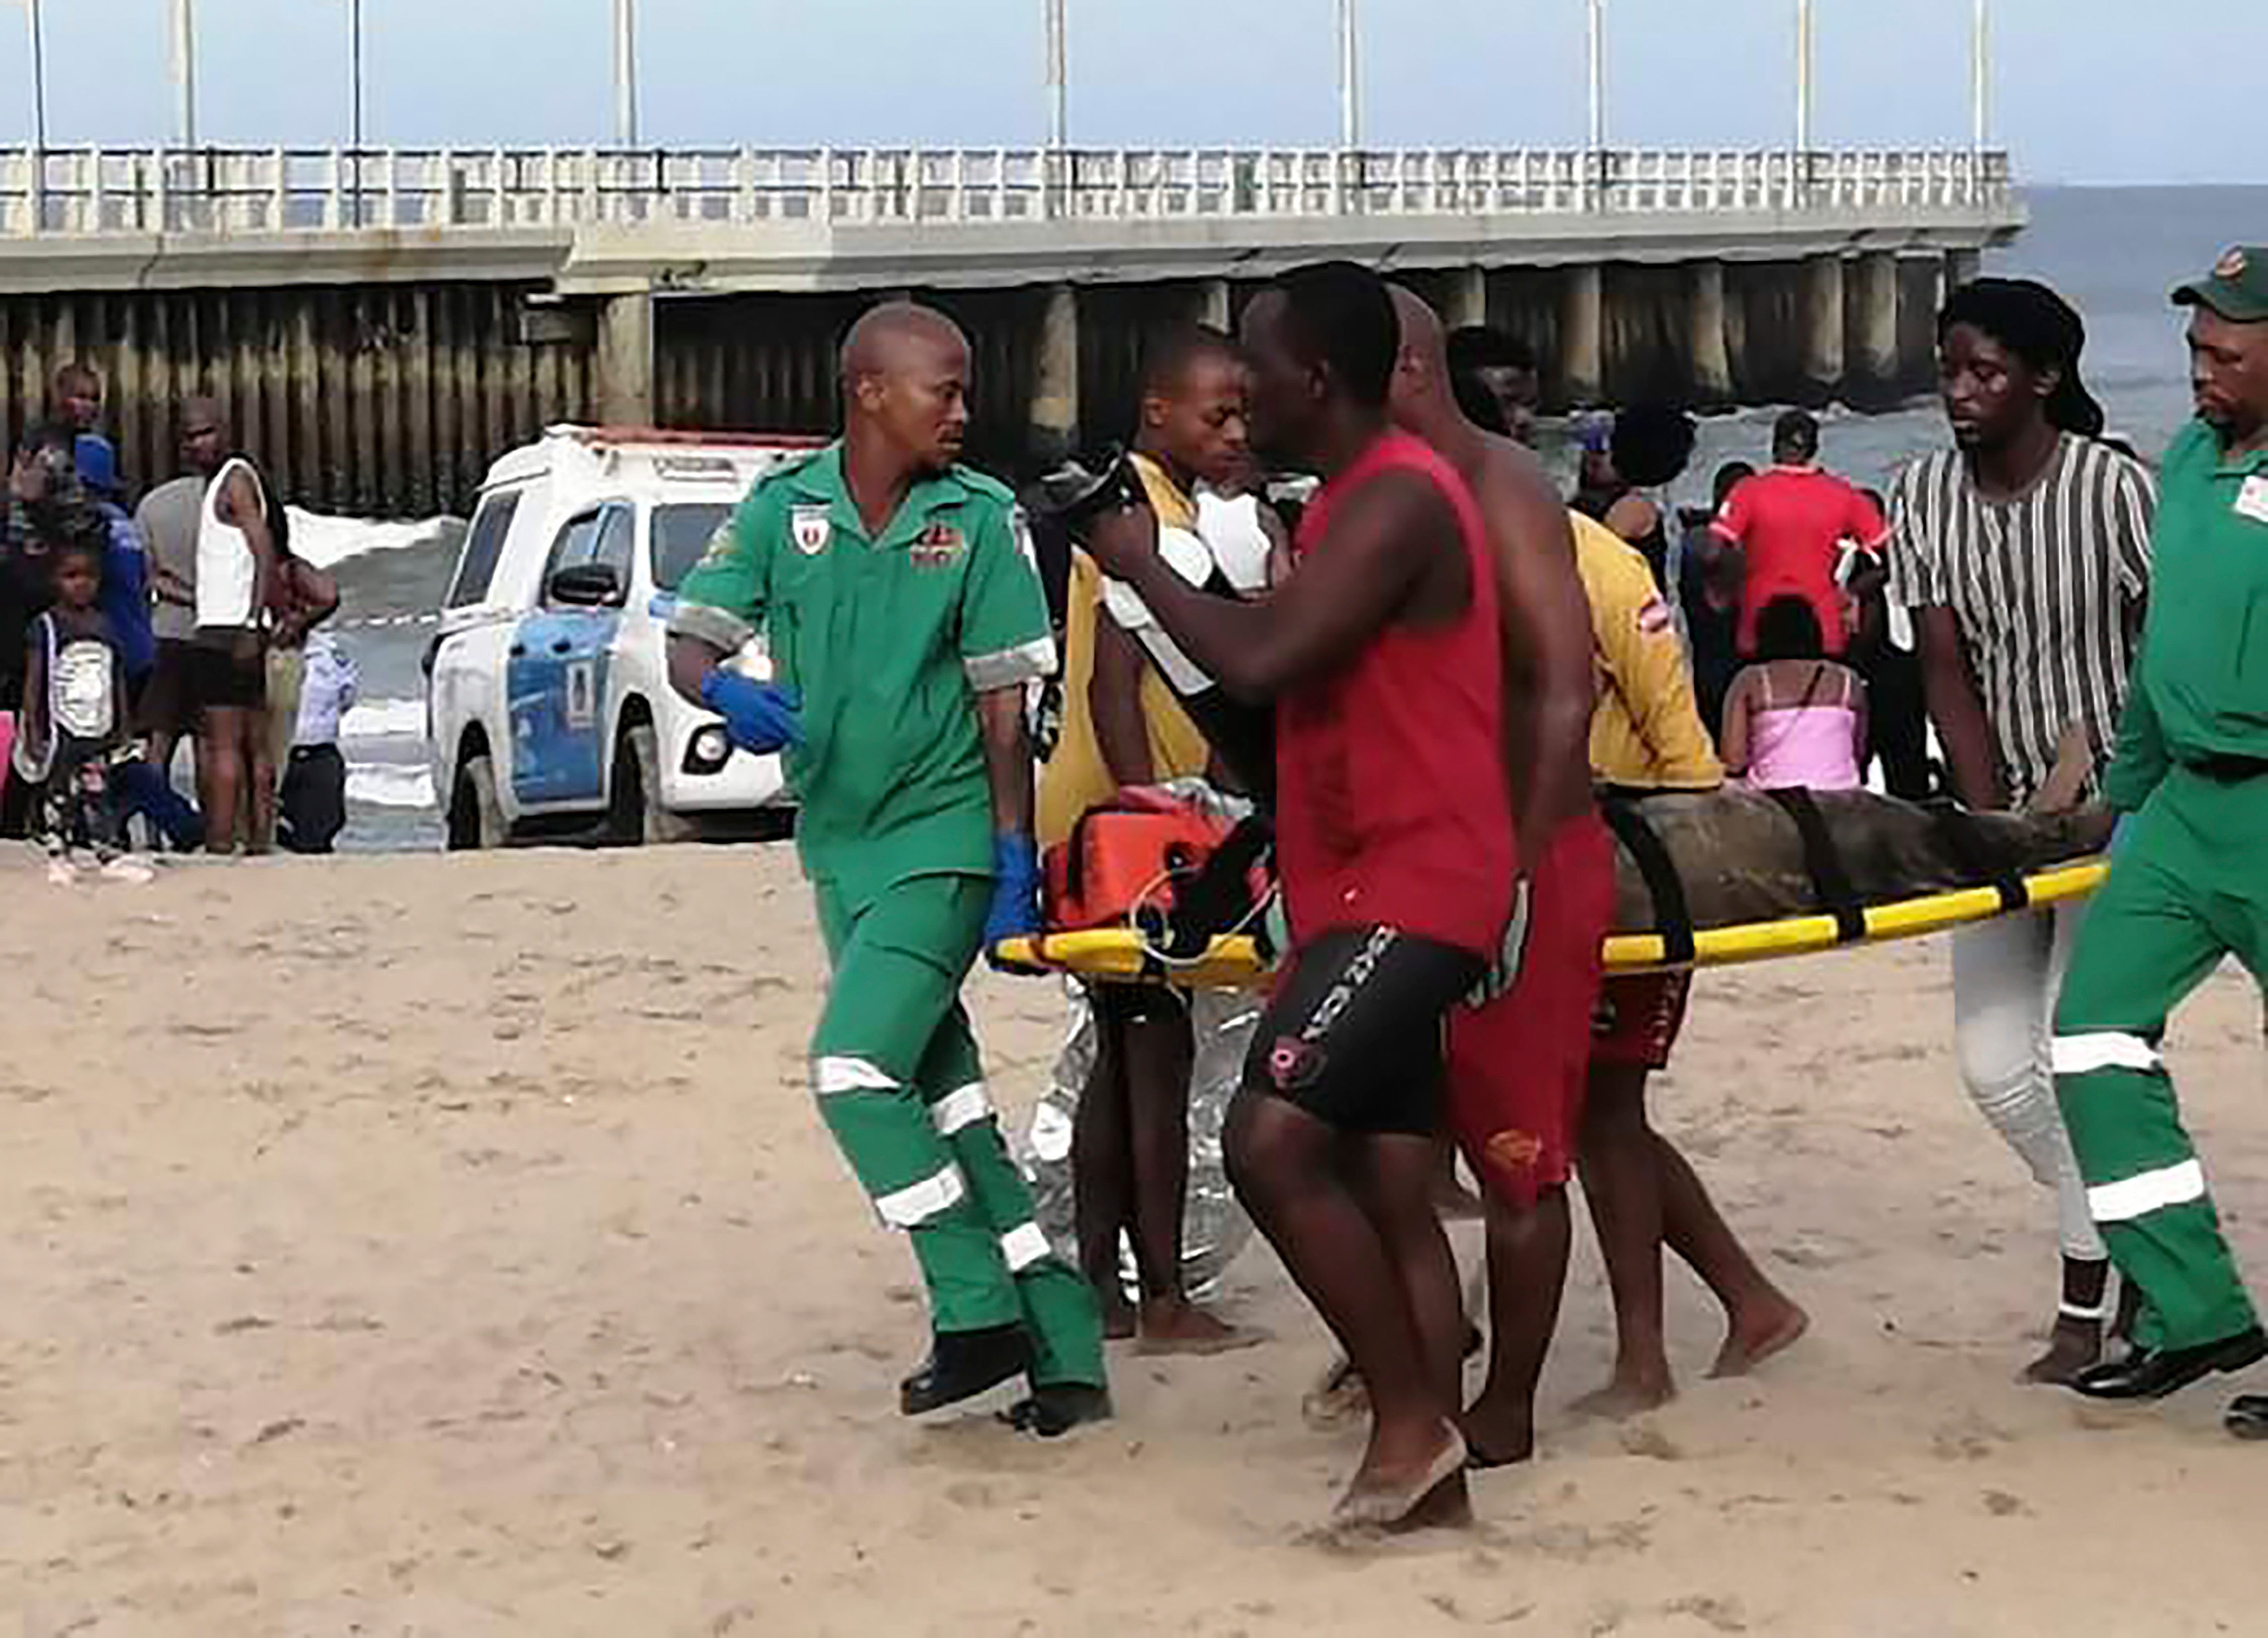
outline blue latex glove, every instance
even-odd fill
[[[803,745],[805,737],[799,714],[801,706],[800,692],[792,687],[758,682],[719,668],[711,670],[702,682],[701,697],[703,704],[723,719],[730,738],[738,748],[762,756]]]
[[[2114,860],[2119,856],[2131,838],[2131,834],[2138,816],[2132,813],[2121,813],[2116,819],[2107,850],[2107,855]]]
[[[1018,833],[995,837],[995,889],[983,936],[989,960],[1002,941],[1038,935],[1042,926],[1040,904],[1041,874],[1037,849],[1032,836]]]

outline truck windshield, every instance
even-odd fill
[[[674,593],[702,558],[717,531],[729,520],[734,507],[730,503],[666,504],[655,508],[651,525],[653,584],[659,591]]]

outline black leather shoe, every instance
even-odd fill
[[[2162,1398],[2213,1374],[2238,1371],[2268,1357],[2268,1333],[2257,1326],[2237,1335],[2204,1345],[2173,1350],[2138,1350],[2124,1360],[2092,1368],[2080,1374],[2070,1385],[2082,1396],[2103,1400],[2148,1400]]]
[[[2238,1397],[2232,1402],[2225,1414],[2224,1426],[2232,1436],[2249,1442],[2268,1441],[2268,1396],[2246,1395]]]
[[[1031,1364],[1031,1348],[1022,1325],[1012,1324],[975,1331],[936,1334],[931,1354],[919,1369],[902,1383],[901,1412],[907,1416],[922,1416],[974,1398],[1027,1373]]]
[[[1069,1383],[1035,1387],[1032,1396],[1001,1413],[1001,1420],[1018,1430],[1050,1439],[1059,1437],[1083,1425],[1111,1420],[1115,1411],[1107,1388]]]

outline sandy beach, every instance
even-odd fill
[[[1712,976],[1658,1106],[1752,1243],[1815,1315],[1812,1337],[1751,1382],[1699,1381],[1718,1339],[1705,1301],[1673,1273],[1673,1339],[1686,1395],[1630,1425],[1575,1422],[1565,1406],[1603,1378],[1610,1347],[1602,1283],[1586,1230],[1547,1391],[1543,1459],[1476,1485],[1477,1530],[1351,1552],[1307,1538],[1352,1458],[1351,1438],[1307,1431],[1297,1403],[1327,1344],[1260,1246],[1232,1273],[1233,1308],[1279,1333],[1270,1348],[1210,1361],[1116,1361],[1117,1423],[1053,1447],[977,1420],[924,1431],[895,1417],[894,1384],[924,1344],[910,1259],[875,1226],[811,1112],[801,1067],[821,963],[793,861],[782,851],[694,850],[185,866],[148,887],[49,888],[26,860],[0,867],[11,1002],[0,1017],[0,1630],[33,1634],[1522,1634],[1894,1635],[2257,1632],[2268,1569],[2251,1525],[2268,1459],[2218,1432],[2224,1386],[2131,1414],[2012,1384],[2053,1295],[2052,1208],[1964,1102],[1953,1078],[1944,947],[1912,945]],[[2208,1164],[2253,1273],[2268,1280],[2268,1132],[2257,997],[2225,977],[2182,1018],[2172,1052]],[[1001,1102],[1020,1110],[1040,1091],[1063,1022],[1052,986],[983,977],[972,992]]]

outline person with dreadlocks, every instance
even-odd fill
[[[1918,460],[1898,476],[1890,502],[1889,596],[1914,612],[1927,698],[1958,801],[1977,812],[2069,805],[2095,793],[2127,697],[2149,578],[2155,486],[2140,461],[2100,440],[2105,417],[2080,376],[2085,326],[2066,301],[2038,283],[1984,278],[1956,290],[1938,317],[1940,389],[1955,446]],[[2083,914],[2076,905],[1976,925],[1953,935],[1955,1056],[1968,1094],[2037,1180],[2058,1192],[2063,1257],[2062,1290],[2049,1349],[2023,1372],[2025,1381],[2067,1383],[2102,1357],[2110,1265],[2057,1104],[2048,1026]]]

